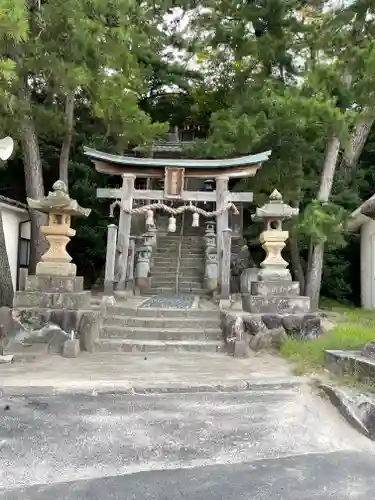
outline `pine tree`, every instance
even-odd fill
[[[0,39],[2,44],[9,45],[23,41],[26,37],[27,29],[26,14],[23,0],[0,0]],[[14,291],[4,233],[2,214],[0,209],[0,306],[12,307]],[[0,61],[0,104],[3,112],[11,112],[13,103],[12,101],[11,86],[16,76],[15,63],[5,55]],[[5,128],[0,131],[5,132]]]
[[[68,166],[71,148],[75,135],[75,108],[78,102],[86,100],[93,116],[100,117],[105,125],[105,133],[120,150],[129,142],[149,143],[166,132],[167,125],[153,122],[139,107],[138,100],[148,92],[147,84],[157,68],[164,67],[164,74],[168,73],[168,66],[163,60],[162,53],[166,43],[166,35],[160,28],[160,23],[169,3],[137,2],[130,0],[121,0],[114,2],[103,0],[67,0],[63,2],[43,1],[27,1],[26,22],[28,40],[15,39],[10,51],[7,44],[2,44],[2,55],[9,53],[15,67],[17,77],[12,89],[16,113],[9,117],[22,146],[27,197],[36,198],[44,197],[44,187],[40,143],[43,137],[56,140],[60,145],[59,176],[68,183]],[[44,219],[43,215],[31,211],[32,241],[29,272],[33,272],[44,250],[44,240],[38,230]]]

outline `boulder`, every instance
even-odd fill
[[[313,340],[319,338],[323,333],[321,325],[321,321],[319,316],[309,317],[307,314],[303,319],[301,327],[300,336],[301,340]]]
[[[100,327],[100,311],[85,311],[81,313],[78,325],[77,333],[80,343],[80,349],[86,351],[90,352],[94,352],[97,343],[99,339]]]
[[[64,342],[72,337],[61,329],[58,325],[51,324],[45,326],[38,330],[33,330],[29,331],[25,330],[17,334],[14,339],[14,343],[17,343],[24,346],[36,344],[48,344],[48,352],[53,353],[61,354]]]
[[[0,354],[4,354],[4,350],[11,339],[21,332],[25,330],[21,323],[19,322],[17,318],[13,317],[12,309],[5,307],[0,307]]]
[[[375,340],[368,342],[364,347],[361,352],[362,356],[370,358],[375,358]]]
[[[262,320],[267,327],[268,329],[272,329],[279,328],[282,326],[282,316],[281,316],[277,314],[265,314],[262,316]]]
[[[289,337],[296,338],[300,338],[300,333],[302,324],[303,316],[298,314],[292,314],[290,315],[284,316],[282,319],[282,326],[284,327],[285,331]]]
[[[280,349],[282,342],[286,340],[288,337],[282,327],[271,330],[269,330],[266,332],[258,334],[251,338],[249,345],[254,351],[258,351],[266,349]]]
[[[262,318],[254,316],[255,315],[247,314],[245,313],[243,316],[243,320],[245,329],[248,334],[253,335],[267,331],[267,327],[262,320]]]

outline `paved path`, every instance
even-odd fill
[[[7,386],[0,400],[0,500],[152,500],[244,500],[343,500],[372,498],[375,485],[375,444],[349,427],[333,407],[302,380],[292,379],[285,364],[277,358],[265,356],[243,361],[217,356],[155,357],[146,361],[122,355],[117,358],[96,357],[96,374],[85,359],[65,366],[66,360],[56,357],[40,366],[36,364],[13,365],[0,370],[3,382],[7,374]],[[104,389],[120,370],[121,359],[124,367],[122,383],[127,387],[140,386],[162,391],[162,378],[169,373],[167,379],[173,387],[185,377],[185,391],[193,387],[207,390],[220,381],[223,385],[249,379],[248,390],[233,392],[201,392],[138,394],[125,394],[119,384],[108,392]],[[48,386],[59,382],[58,391],[52,392]],[[18,383],[29,388],[24,396]],[[81,380],[72,385],[73,378],[79,375]],[[124,383],[132,370],[133,380]],[[108,368],[98,368],[106,359]],[[195,369],[188,361],[196,358]],[[25,380],[29,369],[29,385]],[[48,363],[55,359],[55,367]]]
[[[51,387],[61,390],[84,389],[107,390],[116,388],[121,390],[164,389],[184,389],[201,387],[206,388],[224,387],[244,389],[249,382],[266,382],[272,379],[285,379],[291,376],[290,368],[284,360],[275,356],[264,354],[254,354],[250,359],[236,360],[223,354],[171,353],[167,355],[149,354],[121,354],[99,353],[94,354],[82,353],[77,359],[67,359],[60,356],[50,356],[32,363],[17,363],[0,366],[0,386],[43,388]]]

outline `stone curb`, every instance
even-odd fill
[[[332,404],[340,413],[353,428],[370,439],[375,440],[375,436],[371,437],[370,433],[366,427],[353,411],[344,393],[339,389],[333,386],[326,384],[320,383],[322,384],[318,384],[319,389],[321,389],[329,399]]]
[[[0,397],[25,396],[32,395],[33,397],[40,396],[47,396],[63,394],[104,395],[130,395],[175,394],[186,394],[216,392],[233,392],[272,391],[293,389],[298,387],[306,381],[295,377],[295,379],[291,380],[272,381],[268,382],[240,381],[237,383],[227,385],[219,384],[207,385],[187,386],[183,387],[179,386],[159,387],[139,387],[135,386],[126,388],[122,387],[117,388],[112,386],[104,387],[63,387],[41,386],[3,386],[0,392]]]

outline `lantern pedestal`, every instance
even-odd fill
[[[284,260],[281,253],[284,248],[289,235],[288,231],[272,230],[268,230],[261,233],[259,240],[266,253],[266,257],[260,265],[261,268],[258,274],[258,281],[264,281],[291,280],[291,275],[288,266],[288,262]]]
[[[51,213],[49,216],[49,226],[41,226],[41,231],[45,236],[50,246],[48,250],[41,258],[41,262],[38,263],[36,267],[36,275],[67,276],[73,277],[76,276],[76,265],[71,262],[72,258],[66,250],[66,247],[72,237],[75,235],[76,231],[70,228],[70,216],[65,216],[61,214]],[[66,224],[59,224],[62,220]]]

